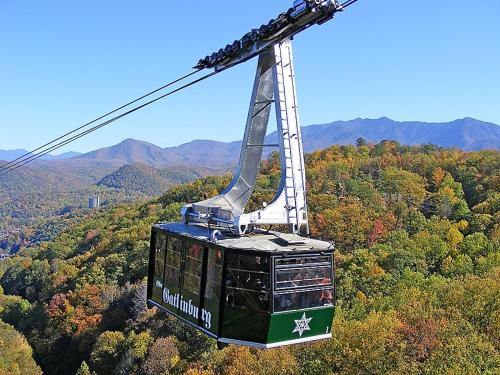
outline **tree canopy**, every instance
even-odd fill
[[[184,203],[202,200],[221,192],[231,176],[205,178],[171,188],[159,198],[143,203],[117,205],[97,213],[74,218],[59,229],[56,237],[36,245],[22,248],[16,256],[0,262],[0,283],[6,295],[0,297],[0,318],[12,325],[26,337],[41,368],[48,374],[203,374],[207,375],[248,374],[496,374],[500,369],[500,153],[492,151],[469,153],[426,146],[408,147],[388,140],[374,146],[361,139],[356,146],[335,146],[306,155],[309,211],[312,236],[336,243],[337,312],[333,324],[331,340],[264,351],[231,346],[217,352],[213,340],[158,311],[145,307],[145,282],[151,225],[156,222],[179,220],[179,211]],[[249,210],[261,206],[262,201],[271,201],[273,194],[268,191],[279,185],[279,156],[272,154],[262,164],[256,192],[248,205]],[[23,337],[6,324],[2,323],[8,337]],[[31,357],[28,344],[21,340],[24,346]]]

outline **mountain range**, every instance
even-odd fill
[[[395,140],[405,145],[432,144],[444,147],[453,147],[468,151],[476,151],[486,149],[500,149],[500,126],[470,118],[466,118],[443,123],[436,123],[409,121],[400,122],[384,117],[377,119],[356,119],[302,127],[302,134],[305,152],[309,152],[327,147],[333,144],[354,144],[358,138],[364,138],[367,142],[377,143],[383,140]],[[103,163],[114,166],[120,166],[136,163],[157,167],[171,166],[175,165],[213,167],[217,168],[232,166],[238,159],[241,141],[225,142],[206,140],[197,140],[174,147],[163,148],[150,143],[131,139],[127,139],[118,144],[83,154],[69,152],[59,155],[45,155],[42,161],[89,161]],[[25,150],[0,150],[0,160],[10,161],[26,152]],[[266,137],[266,143],[276,143],[277,136],[275,131]]]
[[[309,152],[327,147],[333,144],[355,144],[358,138],[364,138],[367,142],[377,143],[383,140],[395,140],[405,145],[434,144],[443,147],[453,147],[468,151],[476,151],[486,149],[500,149],[500,126],[493,124],[469,118],[443,123],[408,122],[398,122],[385,117],[378,119],[356,119],[348,121],[339,121],[327,124],[306,126],[301,129],[305,152]],[[159,167],[179,165],[213,167],[218,168],[229,167],[237,162],[241,145],[241,141],[224,142],[205,140],[197,140],[174,147],[162,148],[150,143],[131,139],[127,139],[114,146],[104,148],[77,156],[71,160],[82,160],[106,162],[115,165],[121,165],[135,163],[141,163],[151,166]],[[266,136],[266,143],[277,143],[277,134],[274,132]],[[272,151],[266,148],[266,152]]]
[[[414,121],[398,122],[385,117],[377,119],[356,119],[348,121],[339,121],[327,124],[304,127],[302,131],[305,151],[311,151],[323,148],[331,144],[354,144],[357,138],[361,137],[370,142],[377,143],[383,140],[395,140],[405,145],[433,144],[443,147],[457,148],[467,151],[477,151],[485,149],[500,149],[500,125],[481,121],[471,118],[458,119],[450,122],[438,123],[420,122]]]

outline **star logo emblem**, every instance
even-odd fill
[[[304,313],[301,319],[295,320],[294,321],[296,326],[292,333],[298,332],[300,337],[303,335],[304,331],[308,331],[311,330],[309,326],[309,324],[312,319],[313,318],[307,318],[305,313]]]

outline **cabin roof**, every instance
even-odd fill
[[[283,233],[272,231],[265,231],[261,230],[255,233],[247,234],[240,236],[235,235],[226,229],[211,227],[211,231],[217,230],[221,233],[216,236],[217,240],[216,244],[219,246],[234,249],[259,251],[274,252],[307,252],[333,250],[333,244],[325,241],[317,240],[293,234]],[[213,245],[207,225],[198,224],[179,223],[163,223],[155,225],[155,228],[175,234],[187,237]]]

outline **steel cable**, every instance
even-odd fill
[[[15,170],[47,154],[74,141],[115,121],[130,114],[173,94],[213,76],[225,70],[224,68],[212,72],[186,84],[176,89],[162,95],[141,105],[136,107],[93,127],[60,142],[43,151],[33,155],[17,163],[6,168],[0,170],[0,177]]]
[[[202,69],[197,69],[199,70],[194,71],[166,84],[135,99],[105,114],[100,116],[95,119],[80,126],[62,135],[47,143],[20,156],[15,159],[8,162],[0,166],[0,172],[10,169],[10,168],[22,163],[25,160],[29,159],[28,156],[33,155],[38,155],[44,153],[43,149],[52,144],[104,118],[139,101],[179,82],[199,72]]]

